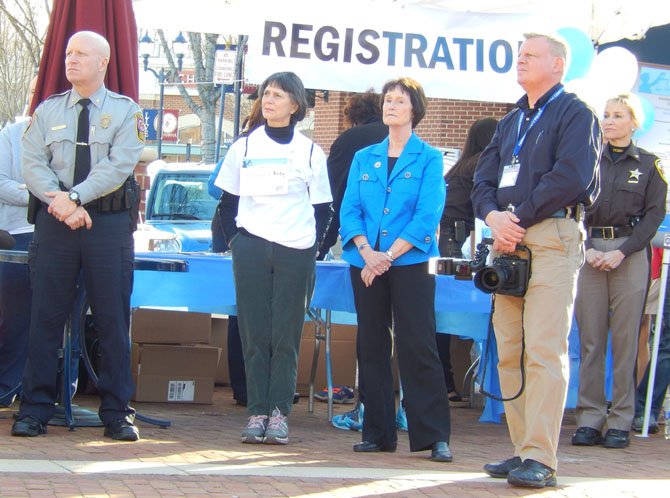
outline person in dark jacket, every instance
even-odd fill
[[[495,254],[512,254],[520,243],[532,251],[532,273],[524,297],[497,293],[492,318],[499,358],[498,369],[503,397],[519,396],[505,403],[506,420],[514,449],[513,456],[502,461],[485,465],[483,470],[492,477],[506,478],[510,485],[537,488],[556,485],[557,449],[567,389],[568,336],[573,308],[578,271],[583,259],[583,228],[581,224],[584,204],[590,205],[598,195],[598,161],[601,145],[601,134],[597,118],[591,109],[575,95],[565,91],[561,81],[564,73],[567,49],[564,42],[546,34],[527,33],[519,49],[517,64],[517,82],[525,91],[516,108],[501,120],[491,142],[482,154],[476,168],[472,199],[476,217],[483,219],[491,229]],[[523,361],[525,387],[520,390],[520,361]]]
[[[473,186],[474,173],[481,153],[490,142],[498,122],[495,118],[489,117],[474,121],[468,132],[461,156],[445,176],[447,192],[444,209],[440,223],[439,252],[442,257],[463,258],[462,245],[474,228],[475,224],[474,214],[470,196]],[[438,351],[442,365],[450,403],[453,407],[467,405],[467,399],[461,396],[456,389],[450,357],[451,334],[439,333],[436,336]]]
[[[462,153],[458,160],[445,176],[447,191],[445,206],[440,223],[440,229],[439,250],[442,257],[452,257],[459,258],[463,257],[461,248],[463,243],[474,228],[475,219],[470,195],[473,187],[475,169],[481,153],[491,141],[498,121],[493,116],[474,121],[468,132]]]
[[[600,159],[601,193],[597,203],[587,211],[585,225],[587,230],[586,263],[580,270],[575,310],[579,331],[581,356],[578,397],[576,411],[578,428],[572,439],[572,445],[585,446],[600,444],[607,448],[625,448],[630,444],[629,430],[633,421],[635,408],[635,369],[639,331],[650,279],[651,241],[664,217],[667,185],[662,173],[659,158],[632,144],[632,135],[639,126],[641,111],[635,97],[623,93],[607,101],[602,122],[603,134],[607,144]],[[609,412],[605,388],[605,363],[609,330],[611,334],[613,362],[613,393]],[[602,432],[606,426],[607,431],[603,438]]]
[[[349,172],[354,155],[358,151],[368,146],[381,142],[388,134],[388,127],[383,123],[379,95],[370,90],[364,93],[353,95],[344,110],[344,114],[351,127],[343,132],[332,144],[327,162],[328,173],[333,199],[333,205],[334,215],[319,252],[319,259],[323,259],[330,249],[336,244],[340,225],[339,214]]]

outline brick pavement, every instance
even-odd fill
[[[288,446],[242,445],[237,437],[246,420],[245,410],[233,404],[229,388],[217,388],[214,405],[177,405],[137,403],[136,408],[143,414],[170,419],[173,427],[162,429],[140,423],[142,440],[136,443],[115,442],[102,437],[102,428],[79,428],[72,432],[63,427],[49,426],[49,434],[36,438],[14,438],[9,436],[15,405],[10,409],[0,409],[0,497],[69,497],[80,496],[111,497],[290,496],[299,497],[387,495],[392,496],[516,497],[521,496],[566,497],[657,497],[665,495],[670,484],[670,445],[660,433],[647,439],[635,438],[628,449],[574,448],[568,442],[575,427],[574,415],[568,412],[564,419],[559,456],[559,487],[538,492],[513,488],[504,481],[491,479],[481,472],[482,464],[509,456],[511,450],[505,425],[478,423],[479,410],[458,408],[452,410],[452,448],[456,459],[451,465],[427,461],[428,452],[409,454],[406,434],[400,434],[398,451],[393,454],[354,454],[350,447],[361,438],[359,433],[337,430],[326,423],[326,404],[316,402],[314,415],[307,413],[307,402],[303,398],[289,418],[291,440]],[[84,407],[97,408],[97,397],[77,397],[74,401]],[[351,407],[336,405],[336,414]]]

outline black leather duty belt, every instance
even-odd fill
[[[616,238],[629,236],[632,234],[633,228],[629,226],[596,226],[592,227],[587,227],[589,237],[592,238],[612,239]]]

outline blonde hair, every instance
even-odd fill
[[[624,105],[629,112],[634,125],[635,129],[639,129],[641,125],[641,122],[644,118],[644,112],[640,100],[636,95],[629,93],[623,93],[608,99],[606,103],[618,103]]]

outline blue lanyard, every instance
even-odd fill
[[[554,100],[564,92],[564,86],[556,91],[544,105],[540,108],[538,110],[534,116],[522,136],[521,133],[521,128],[524,117],[524,112],[520,110],[517,129],[517,142],[514,148],[513,155],[513,160],[517,160],[521,149],[529,132],[539,119],[543,113],[545,108]]]

